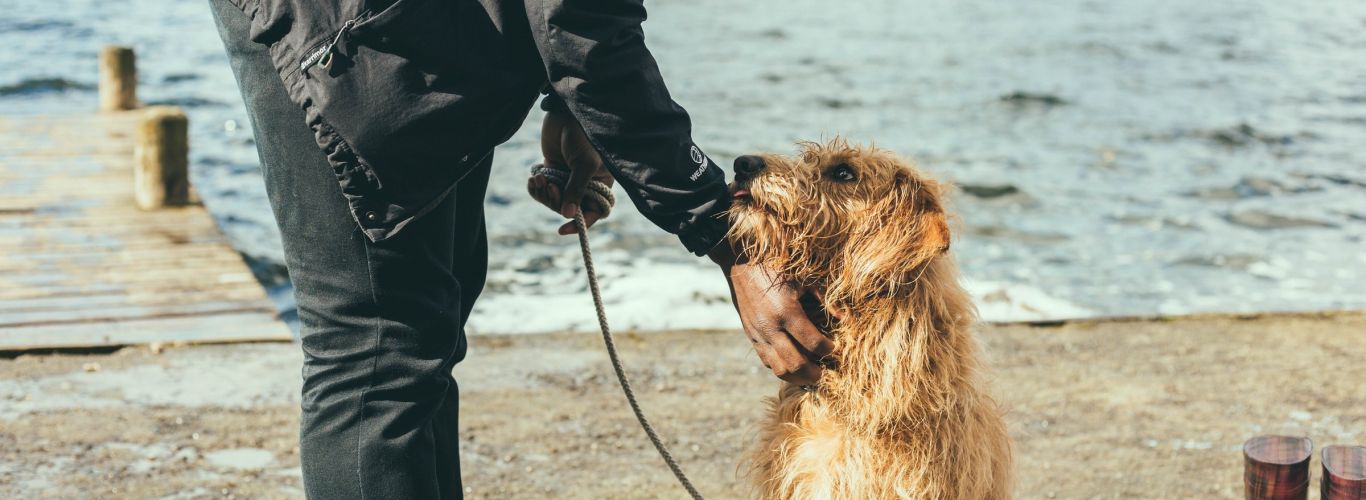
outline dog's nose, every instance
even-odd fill
[[[740,175],[748,176],[752,176],[763,170],[765,164],[763,158],[753,155],[744,155],[735,159],[733,166],[736,173]]]

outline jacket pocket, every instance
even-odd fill
[[[468,117],[461,117],[462,100],[469,98],[458,77],[463,60],[456,4],[442,0],[399,0],[377,11],[369,10],[349,21],[317,47],[305,52],[298,63],[302,76],[302,103],[319,145],[327,155],[357,219],[373,240],[381,240],[438,202],[482,155],[463,128]]]

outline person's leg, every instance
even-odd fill
[[[484,284],[487,271],[487,241],[483,214],[485,192],[490,173],[491,154],[460,181],[452,195],[459,218],[454,229],[452,267],[455,271],[456,280],[461,284],[460,307],[461,326],[463,327]],[[442,498],[461,498],[461,486],[458,453],[458,386],[452,382],[446,403],[439,409],[435,422],[449,422],[449,425],[437,425],[433,427],[439,464],[448,464],[455,469],[444,468],[449,474],[439,478]],[[452,366],[465,356],[463,347],[458,358],[452,360]]]
[[[366,239],[352,218],[332,170],[305,123],[302,110],[290,102],[264,48],[247,40],[248,19],[225,0],[210,1],[254,128],[271,204],[283,236],[286,264],[295,287],[305,355],[300,444],[305,490],[311,498],[459,498],[461,491],[456,438],[457,394],[450,368],[465,355],[463,322],[482,284],[485,266],[481,203],[484,187],[476,173],[486,172],[487,163],[434,210],[410,224],[401,234],[377,244]]]

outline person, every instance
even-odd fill
[[[799,384],[815,383],[831,343],[802,311],[797,286],[734,253],[725,240],[729,195],[722,170],[692,142],[689,115],[671,99],[642,35],[646,12],[640,0],[210,0],[217,26],[247,108],[298,307],[303,353],[300,448],[304,489],[309,498],[461,498],[457,437],[458,387],[450,372],[466,353],[467,340],[462,328],[485,281],[488,253],[482,205],[494,148],[515,133],[542,92],[548,120],[574,150],[570,185],[558,195],[562,214],[571,215],[581,201],[582,179],[610,172],[645,217],[673,234],[694,254],[711,256],[728,279],[741,321],[761,360],[782,379]]]

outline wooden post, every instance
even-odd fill
[[[100,102],[100,112],[127,110],[132,109],[138,106],[136,93],[137,77],[134,52],[132,48],[109,45],[103,48],[100,54],[100,82],[99,86]]]
[[[138,207],[145,210],[152,210],[168,206],[178,206],[192,203],[188,171],[188,119],[180,108],[168,106],[153,106],[144,110],[138,129],[134,170],[135,197]]]

